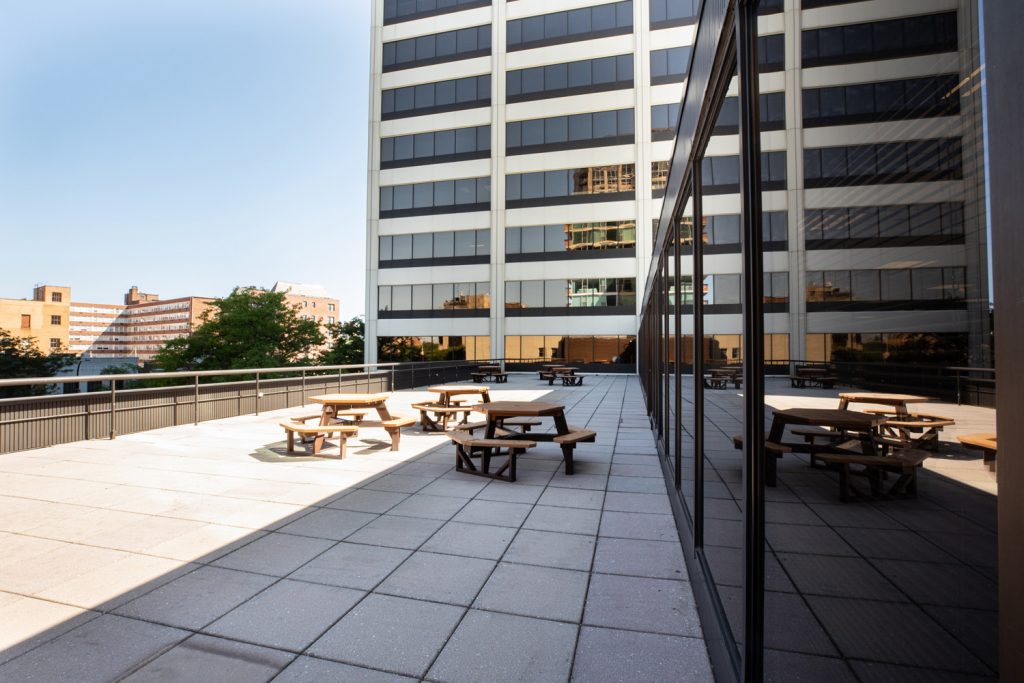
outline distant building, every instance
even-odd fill
[[[0,299],[0,327],[16,337],[33,338],[40,351],[49,353],[68,349],[69,343],[70,287],[39,285],[33,289],[33,299]]]
[[[339,300],[329,296],[326,289],[322,285],[297,283],[279,281],[274,284],[270,291],[278,293],[286,293],[286,301],[298,309],[299,316],[303,319],[313,320],[319,323],[322,331],[325,335],[329,335],[329,326],[333,325],[338,322]]]

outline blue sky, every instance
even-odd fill
[[[0,297],[28,297],[35,282],[71,285],[75,301],[118,302],[131,284],[168,298],[186,295],[222,296],[236,285],[271,285],[276,279],[324,284],[340,300],[343,317],[363,312],[370,5],[364,0],[0,0],[0,250],[4,255]]]

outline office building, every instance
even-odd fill
[[[578,362],[633,361],[637,312],[672,152],[699,4],[688,0],[597,2],[591,0],[419,3],[387,0],[374,3],[368,214],[367,358],[379,360],[445,357],[561,358]],[[915,362],[989,363],[991,355],[984,218],[978,107],[971,99],[948,96],[980,66],[968,38],[976,31],[971,2],[895,3],[769,0],[761,3],[758,46],[766,263],[769,304],[768,361],[882,358]],[[704,342],[717,363],[738,363],[741,350],[737,100],[732,90],[723,101],[704,164],[703,242],[708,256],[701,288],[708,316]],[[888,181],[913,185],[913,196],[891,197]],[[900,254],[913,248],[929,267],[912,268]],[[838,182],[855,173],[857,183]]]

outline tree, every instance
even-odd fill
[[[365,321],[360,315],[349,320],[337,323],[329,327],[329,336],[332,342],[331,347],[320,356],[320,364],[328,365],[362,364],[364,359]]]
[[[53,376],[73,361],[73,357],[67,353],[53,352],[47,356],[37,349],[34,338],[14,337],[5,330],[0,329],[0,378],[9,379]],[[47,385],[0,388],[0,397],[9,397],[46,394]]]
[[[155,356],[154,363],[166,371],[241,369],[265,367],[281,367],[294,364],[310,364],[313,352],[325,342],[317,321],[300,318],[294,307],[287,303],[284,292],[268,292],[251,287],[247,288],[236,287],[228,297],[216,300],[202,316],[202,322],[191,335],[172,340]]]

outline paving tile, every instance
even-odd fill
[[[818,526],[791,524],[766,524],[766,537],[771,548],[777,552],[808,553],[827,555],[855,556],[856,552],[850,546],[836,531],[824,526]]]
[[[334,545],[335,541],[280,533],[270,533],[217,560],[213,565],[227,568],[278,576],[285,576]]]
[[[469,502],[452,520],[458,522],[482,524],[497,526],[503,526],[516,528],[521,526],[533,507],[528,504],[481,500],[477,499]]]
[[[609,477],[607,484],[608,491],[621,492],[664,494],[666,490],[665,481],[662,477],[655,478],[651,477],[621,476],[614,475]]]
[[[986,669],[980,661],[915,605],[904,603],[879,602],[871,600],[808,596],[808,603],[836,643],[843,655],[849,658],[866,659],[878,662],[951,670],[969,673],[985,673]],[[899,624],[899,633],[914,634],[914,638],[894,637],[891,628],[879,628],[879,624]]]
[[[417,680],[408,677],[306,656],[299,656],[274,679],[274,683],[325,683],[329,681],[340,683],[344,682],[363,683],[407,683]]]
[[[293,659],[295,655],[271,649],[197,634],[171,649],[124,680],[131,683],[174,681],[218,680],[227,683],[236,682],[241,683],[269,681]]]
[[[539,683],[547,681],[565,681],[569,675],[576,638],[577,627],[573,625],[512,615],[470,610],[431,668],[428,677],[434,680],[455,683],[473,683],[484,680],[493,683],[528,681]]]
[[[582,612],[587,589],[588,576],[586,572],[536,566],[501,563],[496,568],[473,604],[475,608],[578,623]]]
[[[464,612],[464,608],[383,595],[370,595],[310,647],[309,654],[354,664],[386,670],[413,676],[421,676],[443,646]]]
[[[439,520],[382,515],[346,539],[348,542],[411,549],[416,549],[445,523]]]
[[[956,564],[942,564],[900,560],[872,560],[872,564],[887,578],[895,584],[914,601],[922,604],[981,609],[993,611],[998,609],[998,585],[967,566]]]
[[[810,594],[882,600],[906,601],[905,597],[867,560],[859,558],[838,557],[777,553],[777,556],[799,590]]]
[[[600,511],[580,508],[572,508],[536,505],[530,513],[524,524],[524,528],[540,530],[593,535],[597,534],[601,515]]]
[[[503,560],[512,562],[586,571],[590,569],[594,545],[594,538],[582,535],[521,529],[506,552]]]
[[[600,574],[594,574],[590,582],[583,624],[701,638],[701,629],[691,588],[688,582],[680,581]]]
[[[203,630],[211,634],[286,650],[302,651],[339,619],[366,594],[362,591],[327,585],[285,579],[273,585],[208,626]]]
[[[284,533],[333,540],[342,540],[357,530],[376,519],[378,514],[328,508],[315,510],[304,516],[280,528],[279,531]]]
[[[516,533],[514,528],[474,524],[452,521],[440,528],[420,549],[433,552],[489,559],[500,559]]]
[[[644,540],[654,540],[670,542],[678,542],[678,535],[673,516],[667,515],[609,511],[602,512],[599,535],[604,536]]]
[[[408,550],[342,542],[294,572],[289,578],[363,590],[370,590],[386,577],[411,554]]]
[[[366,488],[353,491],[329,503],[326,507],[372,513],[384,513],[405,499],[409,494],[391,491],[380,491]]]
[[[684,563],[681,548],[679,543],[599,537],[594,562],[594,572],[639,576],[654,578],[683,579],[688,577]]]
[[[134,599],[197,568],[195,564],[145,555],[132,554],[111,564],[89,570],[84,570],[73,578],[35,593],[37,597],[83,608],[109,611]]]
[[[399,567],[375,590],[380,593],[466,606],[470,605],[478,592],[490,575],[495,565],[495,561],[489,560],[431,553],[421,551],[413,554]]]
[[[832,683],[859,683],[844,659],[810,655],[765,648],[765,683],[818,683],[825,681]]]
[[[704,644],[700,639],[583,626],[581,630],[571,680],[586,683],[600,681],[630,683],[636,681],[680,681],[713,683],[714,679]]]
[[[602,491],[607,487],[608,478],[604,475],[592,474],[586,474],[578,472],[572,475],[565,475],[563,470],[557,470],[549,481],[549,486],[556,487]]]
[[[0,592],[0,623],[4,624],[0,631],[0,663],[10,660],[47,641],[100,616],[98,612],[90,611],[68,605],[30,597]]]
[[[946,672],[929,669],[871,662],[851,661],[851,666],[862,683],[997,683],[997,677],[985,675],[970,675],[959,672]]]
[[[424,518],[446,521],[452,518],[466,503],[465,499],[442,496],[437,496],[425,494],[413,494],[390,510],[388,514]]]
[[[437,479],[422,489],[421,493],[433,495],[458,497],[463,498],[471,498],[478,494],[488,483],[476,477],[456,472]]]
[[[96,618],[54,639],[27,653],[0,666],[0,681],[73,681],[77,683],[104,683],[121,678],[154,656],[178,643],[189,635],[186,631],[107,614]]]
[[[272,577],[214,567],[202,567],[122,606],[116,610],[118,614],[183,628],[198,629],[220,617],[274,582]]]
[[[517,478],[517,482],[492,481],[476,495],[476,500],[488,500],[532,504],[536,502],[544,490],[544,486],[525,484]]]
[[[395,474],[387,474],[363,486],[364,489],[405,493],[414,493],[420,490],[434,480],[434,477],[430,477]]]
[[[828,635],[813,614],[800,594],[774,591],[765,591],[765,637],[766,647],[787,651],[834,657],[840,656]]]
[[[666,494],[631,493],[614,492],[610,491],[606,494],[604,506],[605,510],[624,512],[667,514],[671,514],[671,508]]]
[[[538,501],[539,504],[564,507],[573,507],[600,510],[604,500],[604,492],[600,491],[581,490],[551,487],[545,490]]]

